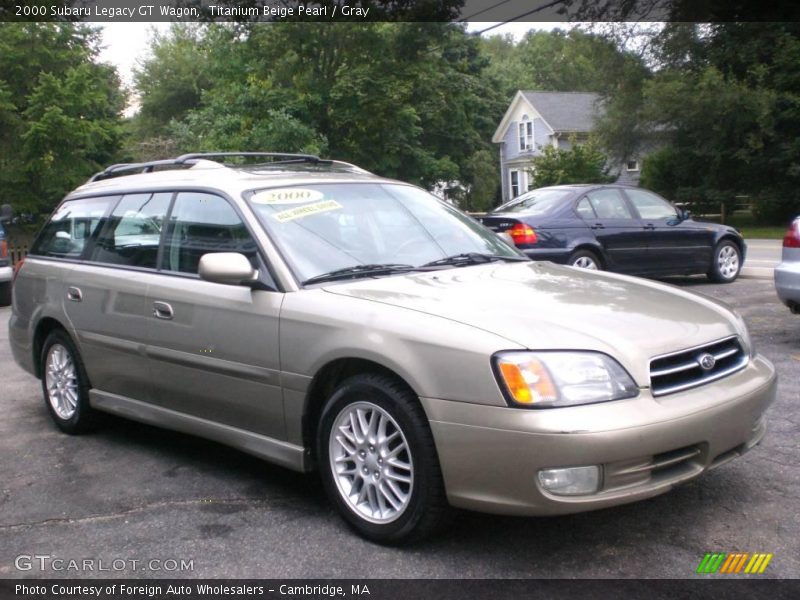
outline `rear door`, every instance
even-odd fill
[[[618,188],[601,188],[586,193],[584,197],[594,212],[589,212],[583,199],[579,200],[577,212],[591,230],[604,251],[609,260],[608,268],[615,271],[626,272],[635,272],[643,269],[643,259],[647,250],[647,239],[640,220],[636,217]]]
[[[648,261],[651,269],[665,272],[682,272],[688,270],[705,270],[710,266],[713,243],[713,231],[694,221],[679,218],[677,210],[668,202],[655,194],[644,190],[626,189],[625,192],[638,214],[648,238]]]
[[[285,439],[285,432],[279,372],[279,314],[283,296],[281,292],[253,290],[245,286],[224,285],[201,280],[196,272],[202,254],[217,252],[239,252],[246,255],[255,267],[264,270],[255,241],[232,205],[221,196],[203,192],[179,192],[165,228],[160,274],[151,281],[147,296],[149,314],[147,355],[151,358],[152,373],[155,390],[154,403],[168,409],[281,439]]]
[[[98,255],[118,224],[126,203],[126,197],[114,196],[70,200],[62,204],[43,231],[32,253],[56,258],[81,260],[74,263],[64,263],[65,273],[60,302],[74,332],[91,385],[96,389],[145,400],[149,395],[149,373],[144,353],[147,317],[144,301],[147,273],[155,271],[155,260],[149,265],[135,265],[116,254],[113,242],[102,257]]]

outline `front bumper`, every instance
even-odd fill
[[[749,450],[761,440],[766,428],[762,415],[776,395],[776,374],[771,364],[759,355],[746,368],[726,378],[685,392],[653,398],[646,389],[635,399],[568,408],[535,410],[485,406],[428,398],[422,399],[435,439],[449,500],[453,506],[500,514],[551,515],[579,512],[622,504],[658,495]],[[599,492],[581,496],[555,496],[540,488],[537,476],[539,469],[600,464],[603,475]]]

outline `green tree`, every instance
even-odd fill
[[[590,139],[584,143],[579,143],[576,137],[571,136],[569,149],[557,148],[549,145],[543,148],[542,154],[534,158],[531,173],[535,187],[576,183],[607,183],[614,179],[608,175],[607,158],[599,149],[595,140]]]
[[[87,26],[70,24],[0,23],[0,167],[0,196],[15,206],[18,213],[48,212],[63,195],[112,160],[120,146],[122,132],[120,115],[124,102],[116,72],[111,66],[96,63],[99,41],[98,31]]]
[[[211,25],[195,30],[185,50],[189,56],[193,45],[205,58],[204,70],[210,82],[183,115],[173,113],[166,132],[177,151],[225,149],[321,152],[354,163],[374,172],[431,187],[436,183],[457,181],[465,192],[464,202],[472,201],[472,194],[486,195],[487,179],[497,188],[497,164],[489,139],[506,106],[491,80],[483,75],[488,62],[480,51],[479,40],[457,25],[446,23],[381,23],[359,24],[274,23],[230,26]],[[167,95],[159,90],[168,80],[150,79],[147,85],[147,101],[151,115],[170,115]],[[147,67],[150,72],[166,71],[172,57],[155,54]],[[177,87],[194,85],[191,78],[169,80]],[[494,174],[475,166],[489,157]],[[173,44],[167,36],[165,47]]]

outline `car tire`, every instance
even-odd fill
[[[730,283],[736,280],[741,270],[742,265],[741,252],[737,244],[730,240],[722,240],[714,247],[712,262],[710,269],[707,274],[708,278],[713,282],[718,283]]]
[[[40,357],[42,386],[45,404],[53,420],[59,429],[68,434],[77,434],[89,431],[97,422],[97,413],[89,404],[89,383],[81,357],[70,336],[64,330],[56,329],[47,336],[43,345]]]
[[[594,252],[587,250],[578,250],[569,257],[567,264],[574,267],[590,270],[602,270],[602,263]]]
[[[9,306],[12,302],[12,286],[11,282],[7,282],[3,283],[0,283],[0,307],[5,306]]]
[[[438,530],[446,523],[451,513],[446,496],[438,458],[429,424],[417,397],[407,388],[391,378],[376,374],[363,374],[346,379],[331,395],[321,415],[317,438],[317,453],[324,487],[328,496],[346,522],[363,537],[378,543],[394,544],[418,541]]]

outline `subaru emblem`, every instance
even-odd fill
[[[708,353],[703,353],[696,358],[698,365],[705,371],[710,371],[716,365],[716,360],[714,356]]]

